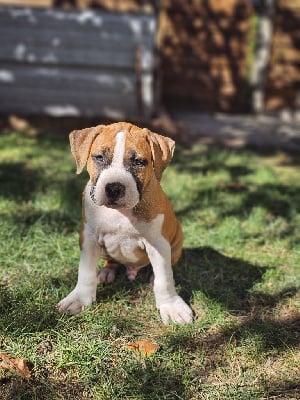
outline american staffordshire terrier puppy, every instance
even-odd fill
[[[81,173],[86,164],[90,179],[83,193],[83,222],[80,238],[80,246],[81,250],[77,284],[73,291],[58,304],[59,310],[70,314],[76,314],[95,301],[97,284],[109,284],[115,279],[117,268],[121,265],[126,266],[128,279],[133,280],[140,269],[151,263],[154,275],[153,287],[157,306],[164,324],[170,321],[181,324],[192,322],[193,315],[191,309],[176,292],[173,277],[172,267],[178,260],[182,252],[183,237],[180,223],[175,217],[173,209],[160,184],[162,173],[172,158],[175,144],[173,140],[125,122],[108,124],[71,132],[70,137],[71,150],[77,164],[77,174]],[[106,259],[103,269],[98,270],[99,258]]]

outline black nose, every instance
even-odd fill
[[[112,182],[114,183],[110,183],[106,184],[105,188],[105,192],[109,200],[115,201],[125,196],[125,186],[119,182]]]

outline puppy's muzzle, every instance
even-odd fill
[[[115,202],[125,196],[125,192],[126,188],[125,187],[122,183],[118,182],[113,182],[111,183],[107,183],[105,186],[105,193],[107,197],[110,202]]]
[[[104,170],[100,175],[94,186],[94,190],[91,191],[91,197],[97,206],[105,206],[113,208],[126,208],[130,209],[136,206],[136,205],[140,200],[140,195],[138,190],[136,181],[131,173],[130,173],[123,168],[113,168],[111,167]]]

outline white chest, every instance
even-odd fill
[[[88,200],[85,206],[86,221],[90,232],[92,232],[100,248],[101,257],[105,259],[112,259],[127,266],[142,266],[147,265],[149,261],[146,250],[146,243],[155,241],[160,238],[163,219],[163,215],[159,215],[153,220],[149,222],[140,221],[132,215],[131,210],[118,210],[102,206],[97,206]]]

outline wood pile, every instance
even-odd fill
[[[137,0],[83,0],[54,0],[56,6],[63,7],[74,7],[79,9],[94,8],[114,12],[135,12],[151,13],[154,9],[153,5],[155,1]]]
[[[115,12],[135,12],[152,13],[154,10],[154,6],[155,0],[152,1],[140,0],[73,0],[0,0],[0,5],[16,6],[33,7],[41,8],[48,7],[57,7],[67,9],[84,9],[91,8]]]
[[[247,61],[248,39],[250,24],[250,18],[252,11],[250,3],[243,0],[220,0],[184,2],[179,0],[165,0],[162,4],[160,34],[160,47],[162,60],[163,84],[162,91],[165,103],[191,108],[201,111],[244,111],[247,107],[248,101]]]
[[[22,0],[0,0],[0,5],[11,6],[15,6],[34,7],[39,7],[37,8],[44,7],[51,7],[52,5],[52,0]]]
[[[278,110],[283,108],[296,109],[300,109],[300,0],[278,0],[274,23],[274,32],[266,91],[266,110]]]

